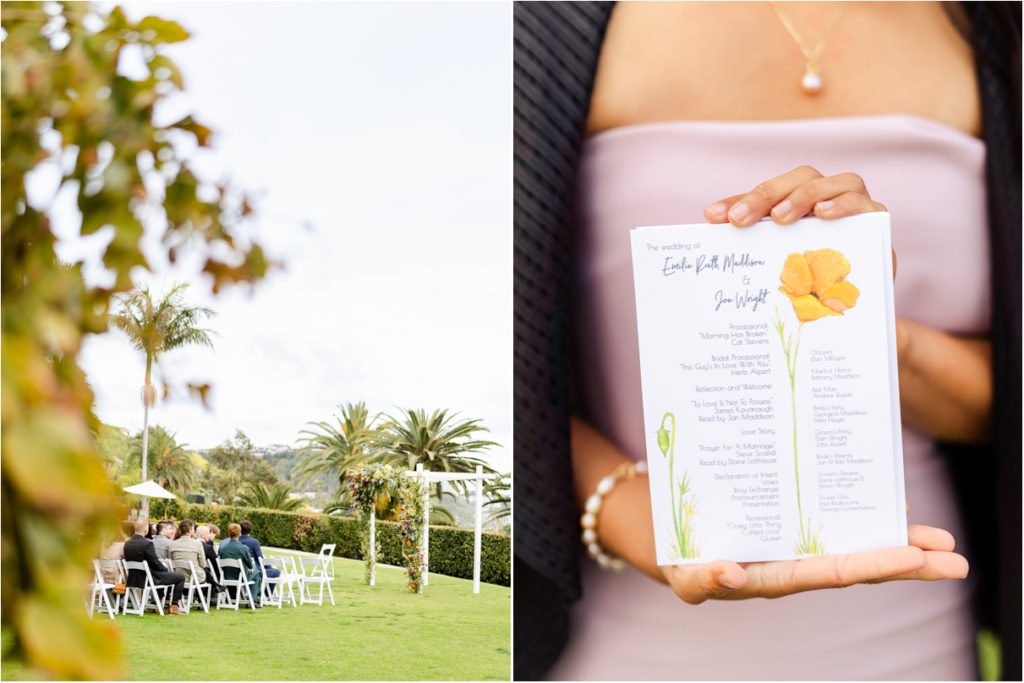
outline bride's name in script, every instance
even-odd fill
[[[737,268],[750,268],[764,265],[765,261],[753,257],[748,253],[738,254],[732,253],[730,254],[699,254],[692,259],[688,256],[677,257],[666,256],[662,268],[662,274],[667,277],[679,273],[693,272],[697,276],[706,272],[735,273]]]

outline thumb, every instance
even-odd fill
[[[683,565],[667,568],[666,576],[675,593],[687,603],[697,605],[708,599],[723,598],[746,585],[748,578],[745,571],[736,563],[723,560],[718,560],[709,563],[696,565]]]

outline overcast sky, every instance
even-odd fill
[[[193,38],[166,51],[183,71],[186,93],[159,113],[168,117],[190,112],[216,131],[215,152],[197,160],[211,181],[227,176],[258,197],[258,237],[271,255],[286,265],[249,293],[240,290],[210,298],[207,286],[192,286],[189,301],[214,308],[215,349],[189,348],[163,356],[161,373],[181,388],[190,380],[213,384],[209,411],[180,392],[157,404],[150,417],[193,448],[213,447],[242,428],[256,444],[294,443],[307,422],[331,419],[339,403],[365,400],[372,411],[446,408],[483,421],[500,447],[489,458],[502,472],[511,470],[511,8],[506,3],[184,3],[132,2],[125,9],[133,20],[152,14],[179,21]],[[96,394],[96,412],[104,423],[141,430],[144,360],[118,331],[89,340],[80,358]],[[91,243],[75,238],[74,210],[56,202],[63,257],[88,258]],[[158,264],[158,273],[138,280],[162,292],[178,279],[198,281],[195,272]]]

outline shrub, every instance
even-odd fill
[[[324,543],[336,543],[335,556],[363,560],[359,540],[360,519],[353,517],[294,513],[265,509],[195,504],[176,499],[162,500],[151,500],[151,515],[157,518],[193,519],[199,524],[212,522],[220,528],[223,537],[229,524],[246,518],[253,523],[255,534],[263,545],[317,553]],[[461,578],[471,579],[473,570],[473,530],[431,525],[429,533],[429,572]],[[506,586],[510,586],[511,542],[507,535],[484,531],[481,540],[481,581]],[[404,563],[398,523],[377,520],[376,534],[381,550],[376,562],[402,567]]]

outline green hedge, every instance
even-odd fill
[[[213,523],[220,527],[222,537],[226,536],[228,525],[246,519],[252,522],[255,536],[263,545],[317,553],[324,543],[336,543],[336,556],[362,560],[359,539],[359,520],[355,517],[295,513],[264,509],[193,504],[178,500],[150,499],[150,514],[155,518],[194,519],[198,524]],[[471,579],[473,567],[473,530],[431,525],[429,537],[429,572]],[[511,550],[510,539],[507,535],[483,531],[481,548],[481,581],[506,586],[510,586],[510,566]],[[380,563],[404,567],[397,522],[377,521],[376,535],[382,552],[376,559]]]

